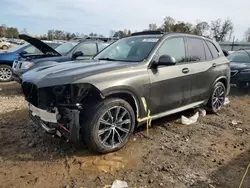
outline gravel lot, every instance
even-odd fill
[[[145,136],[145,127],[139,128],[124,148],[118,152],[106,155],[95,155],[87,150],[84,145],[74,146],[61,140],[55,139],[45,134],[29,120],[25,102],[18,84],[12,82],[0,84],[0,187],[8,188],[13,187],[24,188],[35,187],[39,188],[46,187],[71,187],[102,188],[106,185],[111,185],[113,181],[117,179],[126,181],[130,187],[165,187],[169,188],[174,187],[182,188],[186,187],[209,188],[238,187],[241,179],[250,160],[250,96],[233,88],[230,97],[230,104],[224,107],[218,115],[208,115],[199,119],[197,123],[188,126],[179,124],[178,120],[183,113],[168,117],[152,122],[152,127],[149,131],[149,136]],[[245,180],[243,187],[248,188],[250,184],[250,171]],[[186,111],[185,115],[193,114],[193,111]],[[234,119],[238,125],[231,124]]]

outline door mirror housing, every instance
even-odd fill
[[[72,57],[74,59],[75,59],[80,56],[84,56],[83,52],[79,51],[78,51],[74,53]]]
[[[163,65],[164,66],[169,66],[177,64],[176,63],[176,59],[174,57],[167,55],[162,55],[161,57],[160,55],[157,65],[159,66]]]

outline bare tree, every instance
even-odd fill
[[[209,25],[207,22],[203,21],[202,22],[198,22],[195,27],[193,33],[197,35],[205,35],[205,31],[206,33],[208,31],[210,26]]]
[[[223,23],[221,19],[218,19],[211,22],[211,28],[212,34],[216,41],[225,41],[226,37],[232,32],[233,32],[233,24],[230,19],[226,19]]]
[[[248,42],[250,42],[250,27],[245,31],[244,36],[244,40]]]
[[[171,17],[167,16],[164,20],[164,25],[163,26],[165,31],[167,32],[171,32],[172,30],[173,25],[175,24],[175,20]]]
[[[157,30],[157,25],[154,23],[150,24],[149,25],[149,29],[150,31],[154,31]]]

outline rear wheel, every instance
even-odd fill
[[[226,95],[226,89],[223,83],[221,82],[217,82],[214,87],[208,103],[208,107],[209,109],[212,113],[216,113],[221,109],[224,104]]]
[[[95,152],[102,153],[106,153],[115,151],[119,149],[125,145],[133,131],[135,126],[135,117],[133,109],[129,103],[124,100],[116,98],[110,98],[112,99],[107,99],[97,104],[92,108],[87,116],[87,121],[83,125],[83,135],[85,142],[89,148]]]
[[[7,82],[12,80],[12,68],[10,66],[6,65],[0,65],[0,82]]]

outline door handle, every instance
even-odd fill
[[[214,63],[213,62],[212,67],[216,67],[217,65],[218,64]]]
[[[189,69],[187,68],[183,68],[182,71],[185,75],[186,74],[189,72]]]

